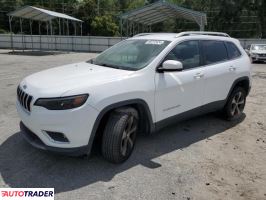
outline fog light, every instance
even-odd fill
[[[69,141],[67,137],[62,133],[58,132],[46,131],[45,132],[50,138],[56,142],[63,142],[68,143]]]

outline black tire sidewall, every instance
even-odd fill
[[[125,109],[119,109],[111,114],[106,125],[103,135],[102,142],[102,154],[104,158],[111,162],[116,163],[121,163],[128,159],[132,153],[134,149],[136,141],[136,135],[134,138],[133,142],[133,146],[128,153],[124,156],[121,151],[121,144],[122,140],[123,132],[126,127],[129,118],[132,116],[137,120],[137,129],[138,131],[139,120],[138,116],[138,112],[134,109],[132,108],[129,108]]]
[[[241,87],[236,87],[230,95],[228,99],[227,103],[224,110],[225,116],[227,120],[236,120],[240,118],[243,113],[243,111],[239,114],[237,115],[232,115],[231,112],[231,108],[233,99],[238,92],[241,92],[244,97],[244,108],[242,109],[244,110],[246,102],[246,98],[247,94],[245,90]]]

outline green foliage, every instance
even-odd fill
[[[83,35],[102,35],[106,36],[119,35],[119,15],[132,9],[138,8],[156,1],[158,0],[0,0],[0,28],[7,31],[9,30],[9,26],[7,13],[26,5],[31,5],[48,9],[67,14],[81,19],[84,21],[83,28]],[[206,26],[206,30],[213,31],[221,31],[226,32],[235,37],[261,37],[266,38],[266,0],[168,0],[168,2],[174,3],[179,6],[199,11],[206,12],[208,17],[208,25]],[[152,31],[175,32],[190,30],[198,30],[198,25],[193,22],[178,18],[179,19],[170,18],[164,22],[156,24],[152,26]],[[19,30],[19,24],[17,19],[12,22],[14,32],[17,33]],[[23,25],[23,30],[27,33],[29,33],[28,22],[24,22]],[[36,22],[33,27],[33,32],[38,35],[38,27]],[[70,32],[73,33],[73,26],[70,26]],[[45,23],[42,26],[43,31],[45,31]]]
[[[0,28],[0,34],[4,34],[8,32],[7,31],[3,29]]]
[[[92,22],[91,25],[92,29],[92,33],[96,33],[92,35],[94,35],[99,34],[97,35],[108,36],[116,36],[120,33],[118,33],[119,29],[118,25],[116,24],[112,18],[112,16],[108,15],[104,15],[102,16],[96,16]]]

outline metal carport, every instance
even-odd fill
[[[164,0],[156,2],[134,10],[124,13],[120,17],[120,27],[121,35],[123,35],[123,31],[124,25],[126,30],[126,36],[130,36],[133,31],[134,36],[136,29],[139,34],[140,27],[145,29],[149,31],[151,29],[151,25],[164,21],[170,18],[182,18],[196,22],[199,26],[201,31],[204,31],[204,28],[207,23],[207,16],[205,13],[192,10],[184,8],[168,2]]]
[[[23,37],[23,27],[22,24],[24,19],[29,19],[30,31],[32,37],[32,22],[34,21],[38,21],[39,27],[39,34],[41,37],[41,23],[45,22],[46,23],[47,35],[49,34],[49,27],[50,29],[50,34],[53,35],[53,31],[52,20],[57,19],[58,19],[59,33],[60,36],[62,34],[61,25],[61,19],[63,22],[63,24],[66,23],[67,29],[67,35],[69,35],[69,21],[72,21],[73,23],[75,35],[77,34],[77,32],[76,23],[80,24],[80,33],[82,36],[82,25],[83,21],[65,14],[52,11],[32,6],[27,6],[20,8],[7,14],[9,17],[9,22],[11,38],[11,44],[12,50],[14,50],[13,45],[13,40],[12,23],[13,17],[15,17],[19,18],[20,22],[20,29],[22,37]]]

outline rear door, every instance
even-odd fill
[[[203,58],[205,66],[205,82],[204,93],[203,104],[205,105],[211,103],[222,103],[221,101],[226,99],[226,98],[234,80],[235,67],[233,63],[229,59],[227,51],[226,43],[223,41],[207,40],[200,41],[203,53]]]

